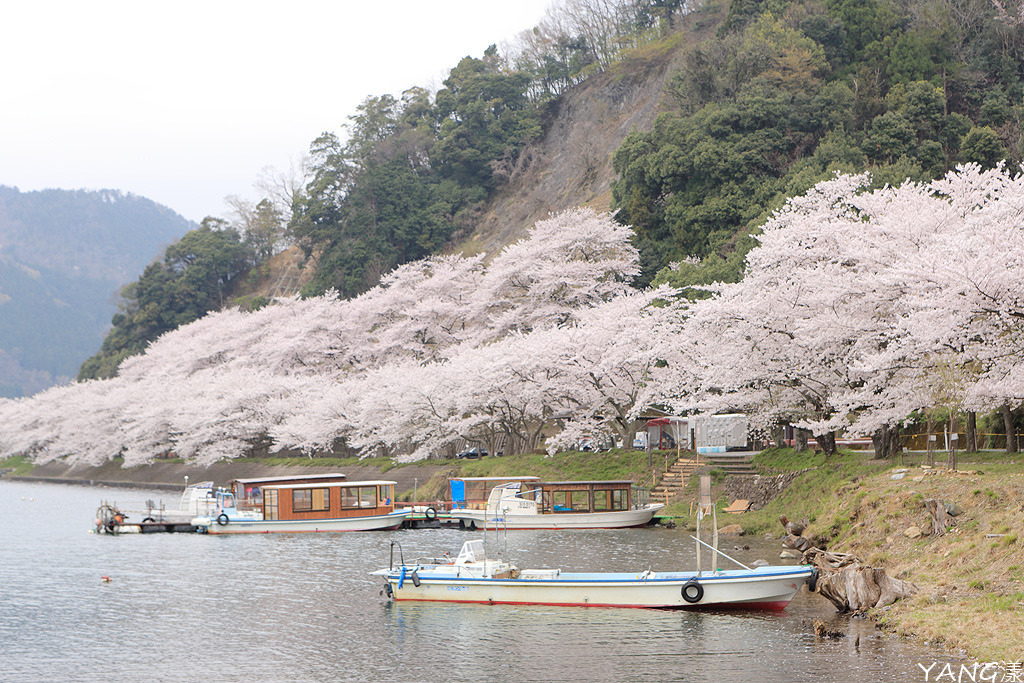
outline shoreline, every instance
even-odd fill
[[[146,488],[182,492],[187,484],[211,481],[218,485],[226,485],[231,479],[312,474],[340,471],[351,480],[389,479],[397,481],[396,493],[423,487],[433,478],[451,469],[451,465],[409,465],[385,468],[355,461],[341,464],[330,462],[306,465],[267,463],[246,460],[216,463],[208,467],[199,467],[178,461],[161,462],[130,468],[123,468],[116,461],[93,467],[69,466],[62,463],[49,463],[32,467],[25,474],[16,474],[10,467],[8,472],[0,474],[0,479],[122,488]]]

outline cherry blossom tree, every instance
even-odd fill
[[[629,229],[594,211],[578,208],[537,223],[526,238],[493,257],[438,256],[402,266],[383,279],[380,286],[348,301],[331,294],[309,299],[285,299],[254,313],[226,309],[166,334],[122,364],[118,377],[50,389],[33,397],[0,401],[0,458],[23,453],[40,463],[56,460],[95,465],[120,457],[126,466],[144,464],[167,452],[201,464],[243,456],[259,444],[314,453],[329,450],[340,441],[366,455],[381,453],[406,461],[452,451],[463,438],[514,452],[533,450],[556,425],[562,430],[546,444],[550,452],[599,433],[632,442],[634,417],[654,403],[688,413],[743,410],[757,428],[788,424],[811,431],[825,450],[833,450],[836,431],[889,436],[917,410],[941,407],[954,418],[963,411],[1018,407],[1024,399],[1024,240],[1024,180],[1000,167],[987,171],[967,165],[934,182],[871,190],[868,175],[838,175],[790,202],[764,225],[740,283],[708,286],[710,298],[686,303],[668,289],[639,292],[628,287],[639,268]]]
[[[940,377],[951,362],[973,371],[957,373],[961,387],[962,406],[992,407],[1003,401],[1020,402],[1022,392],[1013,379],[1019,354],[1021,288],[1011,273],[1021,257],[1021,180],[1000,169],[986,172],[970,165],[927,185],[912,183],[868,192],[869,176],[841,176],[817,185],[807,195],[794,199],[765,225],[757,247],[749,254],[744,279],[738,284],[712,287],[713,297],[690,306],[684,337],[700,369],[689,374],[688,392],[671,398],[680,409],[743,408],[762,426],[783,420],[812,431],[827,450],[837,429],[869,435],[905,422],[913,411],[935,403]]]
[[[60,387],[28,399],[0,402],[0,455],[27,453],[41,462],[54,459],[94,465],[121,456],[126,465],[141,464],[168,452],[202,464],[242,455],[269,439],[274,447],[321,451],[342,438],[367,451],[372,444],[424,456],[455,439],[514,434],[523,448],[535,442],[545,409],[525,400],[523,377],[549,371],[535,368],[527,372],[501,360],[501,353],[517,353],[523,331],[541,330],[575,319],[578,310],[622,295],[637,270],[637,253],[629,244],[630,231],[603,214],[579,208],[537,223],[525,239],[507,248],[488,265],[483,257],[438,256],[404,266],[384,278],[380,286],[352,300],[340,300],[334,293],[309,299],[285,299],[253,313],[225,309],[162,336],[142,354],[124,361],[115,380]],[[417,429],[399,426],[408,419]],[[476,393],[454,392],[456,386]],[[522,356],[536,363],[538,355]]]

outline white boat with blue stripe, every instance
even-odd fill
[[[391,567],[373,572],[386,580],[385,592],[396,601],[412,601],[496,604],[689,609],[712,608],[766,610],[783,610],[804,583],[816,581],[816,570],[809,566],[769,566],[736,570],[656,572],[649,570],[634,573],[564,572],[558,569],[520,569],[504,560],[487,558],[483,540],[467,540],[455,560],[433,558],[406,563],[401,557],[395,564],[393,541]]]

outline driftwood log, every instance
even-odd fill
[[[783,540],[783,546],[786,548],[796,550],[802,553],[806,553],[810,550],[815,549],[810,541],[802,536],[796,536],[792,534],[788,534]]]
[[[909,582],[889,577],[884,569],[867,566],[851,554],[831,552],[815,547],[807,538],[789,533],[782,543],[787,547],[800,550],[803,554],[802,562],[816,566],[819,573],[814,590],[827,599],[841,612],[857,612],[886,606],[898,600],[916,594],[918,588]]]

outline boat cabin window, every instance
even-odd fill
[[[297,512],[320,511],[326,511],[330,509],[329,493],[329,489],[325,488],[316,488],[312,489],[293,489],[293,511]]]
[[[551,492],[551,502],[553,506],[551,511],[556,513],[563,512],[588,512],[590,508],[589,491],[583,490],[556,490]],[[545,498],[547,498],[547,492],[545,492]]]
[[[390,484],[380,486],[380,499],[383,505],[391,505],[394,499],[394,486]]]
[[[490,494],[493,488],[501,482],[495,481],[465,481],[464,500],[478,502],[488,500]]]
[[[366,486],[364,487],[342,487],[342,508],[350,509],[355,508],[373,508],[377,507],[377,486]]]
[[[594,491],[594,511],[619,511],[628,509],[626,490],[621,489],[603,490],[598,489]]]

